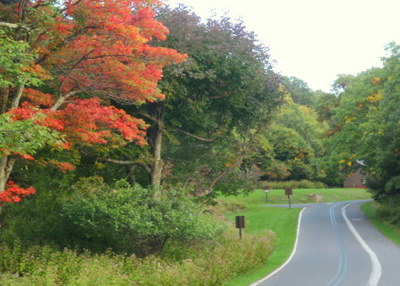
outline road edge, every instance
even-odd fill
[[[291,254],[287,260],[279,267],[265,277],[249,285],[250,286],[256,286],[270,278],[272,276],[279,272],[281,270],[290,262],[294,255],[297,249],[300,231],[300,228],[302,216],[303,212],[305,211],[307,207],[304,207],[300,213],[298,219],[296,235],[296,238],[293,250]]]
[[[358,232],[353,224],[351,223],[346,214],[346,208],[354,204],[359,203],[359,202],[355,201],[357,202],[352,202],[346,205],[341,209],[342,215],[349,229],[356,239],[367,253],[369,255],[371,264],[372,264],[372,269],[368,282],[367,286],[377,286],[381,277],[382,273],[381,265],[379,260],[376,254],[368,245],[362,237]]]

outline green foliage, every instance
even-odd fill
[[[202,214],[201,208],[190,200],[185,194],[172,191],[165,192],[160,200],[155,201],[152,196],[152,190],[143,188],[138,185],[132,187],[125,181],[118,181],[113,188],[102,188],[100,184],[89,184],[85,180],[81,185],[79,190],[68,198],[62,208],[61,215],[73,246],[99,251],[111,248],[116,252],[123,253],[135,253],[139,255],[146,255],[162,249],[167,240],[190,241],[212,239],[218,232],[218,227],[211,219]]]
[[[285,88],[291,95],[293,99],[296,103],[301,105],[310,106],[314,105],[315,101],[316,101],[315,94],[308,86],[307,83],[300,79],[295,77],[284,77],[282,82],[285,87]]]
[[[325,188],[326,186],[324,183],[320,182],[314,182],[306,180],[303,180],[299,181],[263,181],[262,184],[264,188],[275,189],[282,189],[290,187],[290,188],[303,189],[314,189]]]
[[[240,164],[235,164],[236,159],[241,160],[244,138],[249,138],[249,130],[258,128],[269,120],[271,111],[280,101],[281,95],[277,88],[279,77],[272,70],[268,49],[259,43],[253,33],[248,31],[241,21],[234,21],[227,17],[214,17],[204,22],[189,8],[183,5],[173,9],[161,7],[157,16],[168,28],[170,32],[168,39],[158,44],[186,53],[190,56],[184,63],[168,67],[165,71],[160,86],[167,99],[163,102],[152,103],[140,108],[137,114],[148,114],[147,118],[157,119],[149,132],[150,145],[154,143],[153,139],[157,133],[157,125],[162,125],[165,137],[162,156],[166,166],[163,180],[164,186],[177,184],[189,186],[200,193],[213,189],[224,190],[241,188],[246,180],[238,180],[226,179],[225,174],[231,173],[231,178],[238,178]],[[240,174],[243,179],[248,174]],[[186,155],[191,153],[190,160]],[[219,183],[214,183],[215,178]]]
[[[328,93],[325,93],[321,91],[316,91],[315,94],[316,98],[315,102],[313,106],[318,115],[319,121],[324,122],[328,122],[326,123],[330,124],[334,115],[333,109],[338,106],[339,99],[336,95]]]
[[[273,248],[274,240],[273,234],[269,232],[264,232],[257,235],[245,235],[242,240],[238,240],[236,231],[230,231],[217,242],[200,243],[194,246],[180,244],[167,246],[165,254],[161,257],[151,256],[141,259],[134,256],[121,256],[112,254],[92,255],[88,253],[78,254],[77,252],[65,249],[61,251],[48,247],[32,247],[28,249],[24,249],[16,242],[13,247],[1,245],[0,270],[2,274],[0,278],[1,285],[129,285],[222,285],[224,281],[255,268],[262,264],[269,256]]]
[[[29,70],[29,69],[34,61],[34,56],[29,51],[29,46],[26,42],[13,40],[5,34],[5,32],[0,29],[0,88],[13,87],[25,84],[28,85],[38,86],[42,83],[34,69]]]
[[[20,240],[23,245],[40,245],[48,243],[53,245],[55,241],[63,241],[65,238],[65,234],[60,216],[60,212],[62,208],[63,202],[67,192],[62,189],[62,184],[67,183],[67,180],[58,185],[57,181],[59,172],[54,172],[53,177],[50,171],[47,177],[48,184],[44,183],[45,177],[38,180],[43,182],[38,184],[39,188],[35,196],[28,197],[18,204],[11,204],[4,207],[1,214],[1,224],[0,241],[10,244],[14,241]],[[54,187],[54,189],[45,189],[44,185]],[[49,177],[55,180],[49,182]],[[30,173],[35,175],[38,173]]]
[[[300,180],[304,179],[313,180],[321,180],[325,175],[322,165],[321,159],[325,153],[322,138],[323,134],[327,128],[327,125],[318,121],[318,117],[316,113],[312,108],[297,104],[292,101],[290,94],[286,94],[286,102],[272,118],[272,124],[260,132],[255,143],[256,147],[250,157],[250,161],[252,161],[260,168],[263,173],[262,179],[269,180]]]
[[[400,103],[399,62],[400,54],[398,45],[392,44],[388,46],[389,57],[385,58],[383,68],[376,68],[363,72],[356,76],[344,78],[346,83],[342,85],[342,90],[338,106],[334,109],[335,115],[333,116],[334,124],[331,131],[332,135],[329,141],[329,147],[332,161],[336,161],[343,173],[348,173],[355,169],[360,168],[367,174],[367,184],[373,193],[375,199],[393,209],[392,200],[400,195],[400,179],[398,175],[400,170],[400,155],[398,147],[400,142],[400,113],[398,109]],[[395,213],[399,211],[394,209],[393,219],[397,220]]]
[[[165,243],[171,240],[181,242],[211,240],[221,233],[223,227],[209,215],[204,214],[201,206],[189,199],[185,193],[173,191],[167,192],[157,201],[152,200],[152,191],[136,185],[132,187],[123,180],[119,181],[112,187],[107,186],[100,176],[90,178],[82,178],[70,188],[61,185],[68,181],[60,182],[60,190],[53,182],[54,190],[39,190],[37,195],[18,204],[5,207],[2,213],[5,226],[0,234],[0,240],[9,243],[18,239],[25,245],[39,245],[48,244],[66,247],[84,249],[100,252],[110,248],[119,253],[135,253],[142,256],[159,251],[164,247]]]
[[[23,154],[34,154],[39,150],[47,146],[51,146],[57,143],[62,144],[62,138],[56,131],[52,131],[46,127],[38,125],[32,119],[14,121],[6,114],[0,114],[0,157],[14,153]]]

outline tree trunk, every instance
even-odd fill
[[[162,173],[164,164],[162,158],[162,140],[164,130],[163,121],[164,116],[165,108],[162,103],[157,102],[150,105],[147,113],[141,113],[142,116],[153,121],[152,127],[148,130],[147,137],[148,142],[152,149],[153,160],[150,172],[150,182],[153,189],[153,198],[156,200],[160,199],[161,195]]]
[[[154,136],[153,156],[153,160],[154,160],[151,172],[151,182],[154,192],[154,197],[155,199],[159,199],[161,190],[161,182],[163,166],[163,161],[161,156],[162,140],[162,131],[163,133],[162,127],[159,122],[157,125]]]
[[[0,192],[4,191],[5,187],[6,184],[12,171],[14,164],[16,160],[16,157],[12,156],[6,156],[1,158],[0,159]]]
[[[9,95],[9,88],[4,88],[0,89],[2,100],[2,102],[1,113],[5,113],[7,110],[7,106]]]
[[[8,180],[14,165],[16,158],[11,156],[7,156],[0,158],[0,192],[3,192],[5,189],[6,184]],[[0,214],[2,210],[2,209],[1,205],[0,208]]]

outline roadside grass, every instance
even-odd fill
[[[172,245],[169,245],[163,255],[151,255],[144,258],[139,258],[135,256],[117,255],[111,252],[99,254],[83,253],[67,249],[61,250],[47,246],[34,246],[22,249],[17,241],[14,246],[0,245],[0,285],[4,286],[25,285],[63,285],[67,286],[94,285],[116,285],[120,286],[143,285],[155,286],[162,285],[166,286],[185,285],[201,286],[210,285],[224,285],[224,281],[262,265],[272,251],[275,238],[273,233],[265,231],[255,235],[248,235],[239,240],[234,229],[230,228],[216,241],[208,241],[193,243],[176,242]]]
[[[397,245],[400,246],[400,228],[397,226],[390,224],[386,222],[380,218],[377,212],[377,208],[376,203],[372,202],[367,202],[361,206],[361,209],[364,213],[370,222],[386,237],[392,241]]]
[[[266,204],[288,204],[288,199],[283,190],[271,190],[268,194],[268,200],[266,203],[266,196],[263,190],[256,190],[247,195],[223,197],[219,199],[221,210],[224,216],[233,223],[235,216],[241,215],[245,216],[246,224],[243,235],[256,233],[260,231],[270,230],[276,233],[276,240],[274,250],[262,267],[253,270],[245,274],[239,276],[225,284],[229,286],[246,286],[264,277],[276,269],[286,261],[290,255],[294,246],[296,237],[298,217],[302,209],[285,207],[281,208],[273,207],[267,207]],[[307,196],[313,194],[319,194],[323,196],[324,202],[370,199],[370,193],[365,189],[348,189],[338,188],[336,189],[294,189],[291,199],[292,204],[301,203],[312,203],[312,200]]]
[[[299,208],[270,208],[258,205],[249,205],[245,211],[234,213],[226,213],[225,216],[233,222],[236,215],[244,215],[246,220],[245,228],[243,231],[243,236],[250,234],[259,232],[261,230],[270,230],[276,233],[276,240],[273,252],[263,266],[244,275],[240,275],[225,285],[247,285],[263,277],[268,273],[279,267],[289,256],[295,241],[297,225],[297,219],[301,209]]]
[[[371,197],[370,193],[366,189],[358,188],[328,188],[324,189],[293,189],[293,194],[291,197],[291,204],[306,203],[314,203],[309,197],[309,195],[318,194],[323,196],[323,202],[333,202],[340,201],[357,200],[370,199]],[[244,201],[248,204],[260,204],[264,203],[269,204],[288,204],[288,197],[284,195],[284,189],[274,189],[269,191],[267,195],[266,195],[263,190],[256,190],[252,192],[248,195],[232,196],[226,197],[223,199],[229,201],[244,202]],[[268,200],[265,200],[267,196]]]

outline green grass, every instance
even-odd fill
[[[297,226],[298,216],[301,211],[301,208],[285,208],[267,207],[266,204],[288,204],[288,199],[283,190],[271,190],[268,194],[268,200],[266,203],[266,196],[263,190],[257,190],[245,196],[242,195],[237,197],[232,196],[226,197],[220,199],[224,215],[228,219],[233,222],[236,215],[244,215],[246,219],[246,227],[244,230],[244,235],[264,230],[271,230],[276,233],[277,240],[274,251],[263,266],[248,273],[237,277],[225,285],[232,286],[241,286],[247,285],[266,276],[285,262],[291,254],[295,241]],[[291,199],[292,203],[313,203],[307,196],[311,194],[321,194],[324,198],[324,202],[370,199],[370,194],[364,189],[294,189]]]
[[[227,213],[225,216],[233,222],[236,215],[244,215],[246,219],[246,226],[243,232],[243,237],[248,233],[254,233],[260,230],[273,230],[276,234],[276,244],[273,252],[264,266],[249,273],[242,275],[227,283],[227,285],[247,285],[265,276],[265,274],[271,272],[282,264],[289,256],[294,244],[295,240],[297,225],[297,219],[301,209],[297,208],[270,208],[262,206],[250,205],[245,212],[231,213]]]
[[[385,236],[392,241],[397,245],[400,246],[400,228],[390,224],[384,221],[378,216],[375,203],[373,202],[369,202],[362,205],[361,209],[367,217],[370,222]]]
[[[314,203],[308,196],[312,194],[318,194],[323,196],[323,202],[345,201],[352,200],[357,200],[370,199],[371,197],[370,193],[366,189],[356,188],[334,188],[330,189],[293,189],[293,194],[291,197],[291,201],[293,204],[300,203]],[[266,195],[263,190],[257,190],[252,192],[248,195],[233,196],[225,197],[223,199],[224,201],[240,203],[253,204],[288,204],[288,197],[284,195],[284,190],[275,189],[269,191],[268,195],[268,200],[266,200]]]

